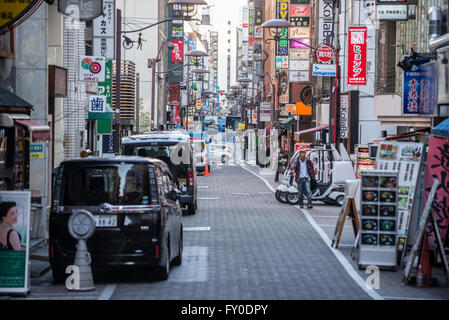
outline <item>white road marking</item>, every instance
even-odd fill
[[[232,195],[249,195],[249,193],[232,193]]]
[[[209,226],[207,227],[183,227],[183,231],[210,231],[211,229],[211,227]]]
[[[107,285],[98,299],[99,300],[110,300],[117,286],[117,284],[110,284],[108,285]]]
[[[202,189],[206,189],[210,187],[208,186],[202,185],[198,185],[197,188]]]
[[[221,198],[196,198],[199,200],[218,200]]]
[[[328,247],[334,254],[345,270],[353,279],[372,299],[379,300],[384,300],[384,298],[377,293],[374,289],[368,289],[364,280],[340,251],[332,247],[331,246],[331,242],[329,238],[325,232],[320,228],[308,211],[304,209],[300,209],[300,206],[294,206],[303,213],[309,222],[314,228]],[[243,166],[240,166],[245,170],[249,172],[255,176],[263,180],[269,189],[275,192],[274,188],[270,185],[266,179],[254,173],[247,169]]]
[[[335,225],[322,224],[318,224],[319,226],[328,227],[334,227],[335,229]],[[353,228],[350,226],[344,226],[344,228]]]
[[[447,299],[442,299],[426,298],[421,298],[405,297],[396,297],[388,296],[384,296],[385,299],[400,300],[445,300]]]
[[[338,215],[334,216],[325,216],[313,215],[314,218],[338,218]]]

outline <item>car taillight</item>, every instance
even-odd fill
[[[155,249],[156,253],[156,257],[159,257],[159,246],[160,245],[156,244],[156,249],[155,247],[156,251]]]
[[[50,245],[50,257],[53,258],[54,256],[54,246],[52,245]]]
[[[188,188],[192,189],[193,187],[194,189],[194,183],[193,178],[194,180],[194,174],[193,169],[194,168],[190,169],[189,174],[189,179]]]

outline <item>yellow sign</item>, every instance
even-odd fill
[[[238,126],[238,130],[245,130],[245,124],[243,123],[239,123]]]
[[[301,102],[297,102],[296,105],[296,115],[312,115],[312,107],[308,106]]]
[[[39,0],[0,0],[0,30],[6,27],[10,26],[24,16]]]

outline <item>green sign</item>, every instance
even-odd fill
[[[112,86],[112,60],[108,60],[106,61],[105,74],[105,81],[103,82],[98,82],[98,94],[101,95],[106,96],[106,103],[111,109],[112,107],[112,92],[111,94]]]
[[[2,199],[2,203],[7,203],[7,216],[13,214],[16,218],[11,221],[7,228],[0,230],[1,235],[6,238],[8,232],[17,235],[17,237],[9,237],[9,241],[3,244],[7,245],[6,250],[0,250],[0,294],[7,293],[19,293],[23,294],[29,291],[30,287],[29,278],[29,249],[30,227],[31,191],[0,191],[0,195]],[[32,148],[39,150],[38,145]]]
[[[0,287],[7,288],[21,288],[25,287],[25,273],[26,251],[0,250]]]
[[[112,132],[112,120],[106,120],[108,119],[103,120],[99,119],[98,121],[97,119],[97,133],[100,134],[111,134]]]
[[[43,144],[30,144],[30,158],[43,158],[43,154],[44,148]]]

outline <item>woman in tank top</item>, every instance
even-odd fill
[[[17,223],[18,219],[18,214],[17,207],[15,202],[2,202],[0,205],[0,250],[26,250],[21,244],[21,237],[19,233],[14,229],[13,225]]]

